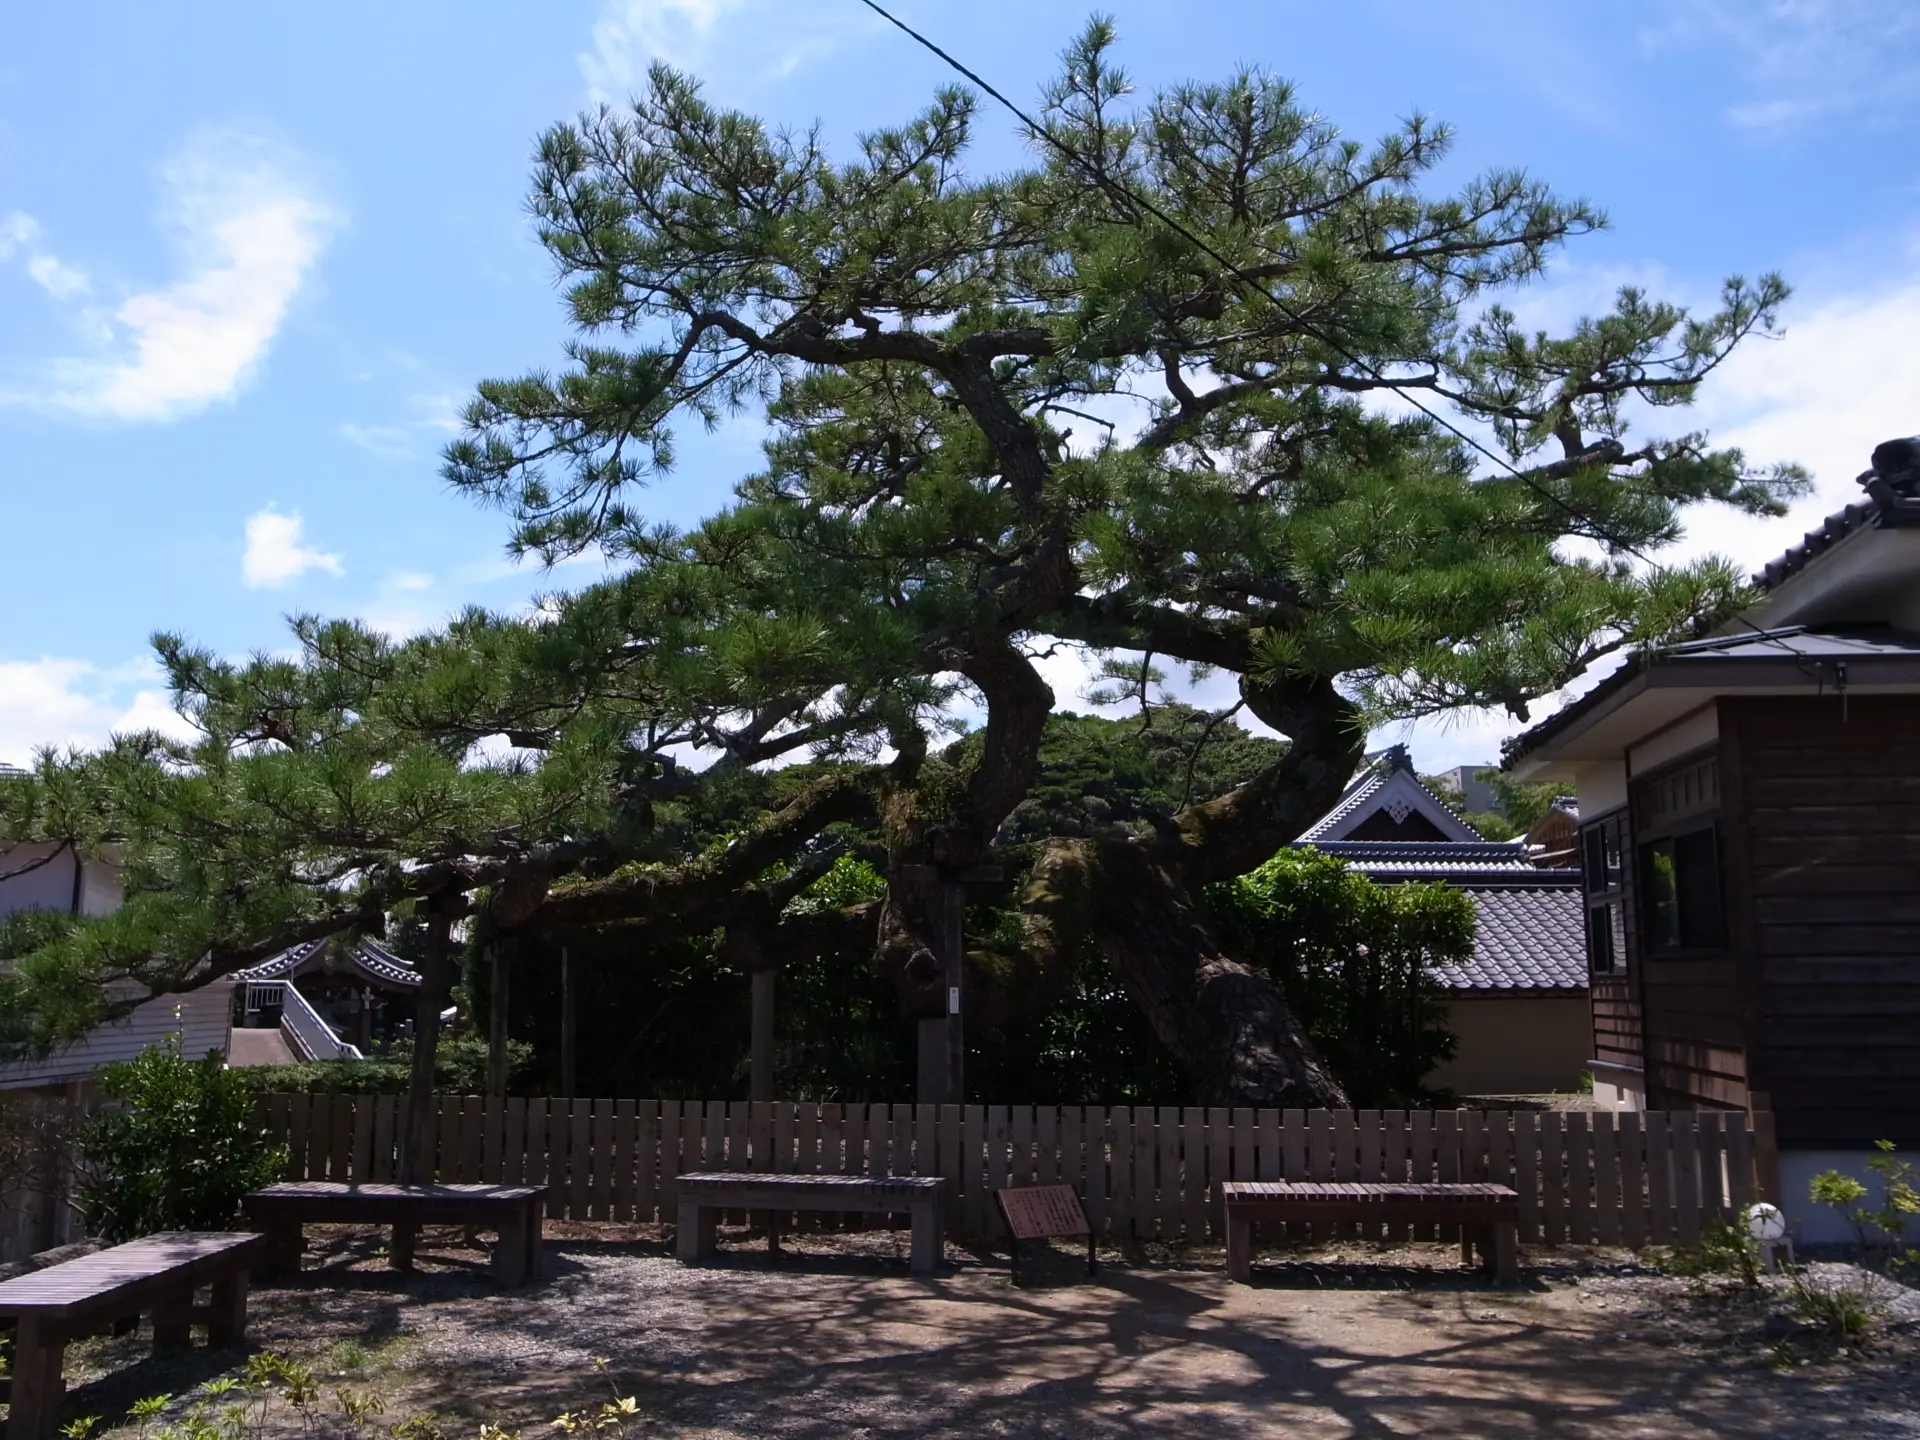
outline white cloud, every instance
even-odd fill
[[[413,418],[392,423],[372,425],[349,422],[338,425],[336,433],[351,444],[383,459],[404,460],[432,459],[444,442],[441,437],[461,430],[460,412],[463,398],[445,391],[411,395],[406,404]]]
[[[196,733],[170,706],[166,692],[154,684],[159,673],[150,660],[106,671],[82,660],[46,657],[37,660],[0,662],[0,762],[27,765],[37,750],[47,747],[98,746],[113,734],[152,729],[183,739]]]
[[[18,249],[31,245],[40,232],[39,224],[33,217],[23,212],[14,211],[0,218],[0,261],[9,260]]]
[[[26,252],[25,267],[27,275],[57,300],[67,300],[86,293],[90,286],[84,272],[38,246],[42,228],[34,216],[16,210],[0,218],[0,263],[9,260],[18,252]]]
[[[91,286],[85,273],[50,254],[41,253],[30,256],[26,268],[30,277],[57,300],[66,300],[87,293]]]
[[[130,294],[115,307],[84,316],[100,335],[97,353],[54,360],[45,366],[47,385],[7,399],[89,417],[128,421],[170,421],[237,394],[254,375],[340,219],[302,177],[298,159],[255,133],[231,129],[198,131],[161,169],[162,217],[175,238],[187,271],[171,285]],[[85,275],[47,255],[29,263],[30,274],[57,298],[71,298],[86,291]]]
[[[1779,132],[1794,129],[1840,114],[1863,114],[1882,122],[1913,106],[1920,81],[1920,8],[1904,0],[1674,0],[1668,22],[1642,33],[1650,50],[1689,45],[1732,53],[1743,67],[1754,97],[1727,108],[1727,119],[1753,131]]]
[[[310,570],[319,569],[337,576],[344,572],[339,557],[302,544],[303,518],[297,514],[283,514],[270,507],[248,517],[245,522],[246,545],[242,565],[243,582],[250,588],[271,588],[285,585]]]
[[[852,7],[783,4],[770,0],[606,0],[591,30],[593,49],[577,58],[591,98],[597,103],[622,104],[642,87],[648,67],[657,60],[708,80],[766,80],[782,77],[833,49],[848,31],[867,25],[873,17]]]
[[[432,588],[435,582],[433,575],[422,572],[403,571],[394,573],[384,583],[385,588],[396,591],[420,591]]]

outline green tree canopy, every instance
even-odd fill
[[[442,633],[397,645],[354,626],[301,621],[299,658],[226,662],[167,638],[159,650],[198,744],[130,736],[101,754],[44,759],[31,779],[0,783],[0,835],[122,848],[131,898],[116,918],[17,921],[0,940],[12,1039],[70,1031],[116,975],[148,988],[187,985],[300,939],[418,905],[442,936],[464,917],[481,938],[620,926],[636,947],[722,931],[729,954],[767,964],[860,934],[910,1015],[942,1011],[940,882],[1004,853],[1007,823],[1034,790],[1051,693],[1035,656],[1081,646],[1144,694],[1162,667],[1231,677],[1243,708],[1289,740],[1251,780],[1131,830],[1035,837],[1017,859],[1019,927],[968,957],[982,1013],[1047,994],[1094,943],[1202,1096],[1242,1103],[1335,1103],[1341,1095],[1272,978],[1223,951],[1199,896],[1266,860],[1340,792],[1374,723],[1476,704],[1525,709],[1606,652],[1679,634],[1738,603],[1740,579],[1722,560],[1652,570],[1632,558],[1671,542],[1696,502],[1773,514],[1804,477],[1756,469],[1697,433],[1628,435],[1680,407],[1739,342],[1773,326],[1785,284],[1734,279],[1704,317],[1626,289],[1611,312],[1558,335],[1525,331],[1501,302],[1603,216],[1513,170],[1435,188],[1451,132],[1419,116],[1372,144],[1350,139],[1257,69],[1135,99],[1099,22],[1067,49],[1024,167],[989,177],[968,168],[977,101],[956,88],[835,160],[820,137],[710,105],[691,78],[657,66],[632,104],[555,127],[539,140],[531,204],[577,331],[560,368],[482,384],[445,466],[453,485],[511,516],[514,548],[551,560],[597,546],[623,568],[526,622],[469,614]],[[646,517],[644,484],[672,465],[674,425],[746,412],[766,421],[765,461],[709,519],[682,529]],[[838,853],[834,826],[877,825],[887,895],[828,915],[788,907]],[[1487,434],[1516,471],[1487,465],[1453,433],[1387,399],[1399,389]],[[959,703],[984,719],[970,745],[943,754]]]

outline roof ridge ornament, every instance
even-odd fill
[[[1871,468],[1861,474],[1858,481],[1878,507],[1885,524],[1920,524],[1920,435],[1887,440],[1876,446],[1871,455]]]

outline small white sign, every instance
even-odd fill
[[[959,1015],[961,1010],[960,999],[960,988],[952,985],[949,989],[949,1015]]]

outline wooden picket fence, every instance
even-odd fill
[[[512,1098],[435,1097],[437,1177],[445,1182],[548,1183],[550,1218],[644,1223],[675,1220],[677,1175],[698,1170],[940,1175],[953,1183],[948,1214],[956,1236],[989,1237],[1000,1229],[991,1191],[1008,1185],[1066,1182],[1080,1189],[1096,1231],[1112,1241],[1202,1242],[1222,1238],[1218,1183],[1235,1179],[1494,1181],[1520,1193],[1522,1241],[1637,1246],[1693,1242],[1709,1220],[1733,1216],[1754,1199],[1770,1138],[1763,1114],[1758,1135],[1739,1112],[1336,1111],[1150,1107],[942,1106]],[[273,1095],[262,1100],[266,1128],[289,1147],[288,1179],[371,1181],[394,1179],[400,1100],[393,1096]],[[1383,1238],[1449,1239],[1443,1231],[1412,1235],[1399,1226]],[[802,1214],[797,1227],[831,1223]]]

